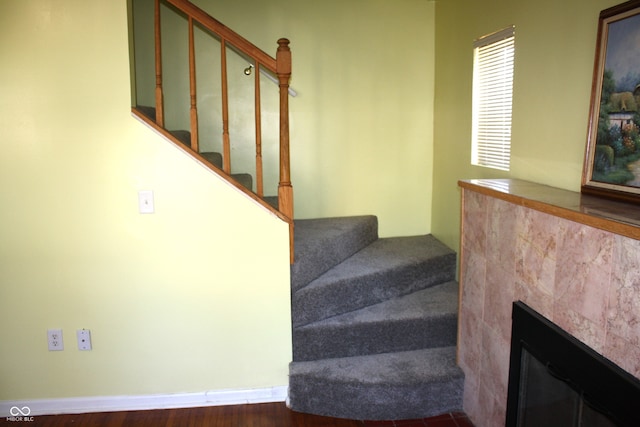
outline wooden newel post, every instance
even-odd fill
[[[289,84],[292,67],[291,52],[289,46],[289,40],[285,38],[278,39],[278,47],[276,55],[276,72],[279,83],[280,107],[280,174],[278,192],[279,211],[285,215],[290,219],[290,234],[291,262],[293,262],[293,191],[290,174],[290,157],[289,134],[289,110],[288,106],[289,96]]]

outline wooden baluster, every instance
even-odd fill
[[[155,0],[155,7],[154,17],[155,25],[155,68],[156,76],[155,99],[156,116],[155,119],[158,126],[164,127],[164,109],[163,98],[162,75],[162,58],[161,35],[161,25],[160,4],[160,0]]]
[[[260,80],[260,64],[256,61],[255,70],[255,121],[256,143],[256,170],[257,192],[258,196],[262,197],[264,196],[263,181],[263,172],[262,149],[261,126],[261,103]]]
[[[196,72],[195,53],[194,30],[193,20],[190,16],[188,20],[189,38],[189,64],[190,86],[190,118],[191,140],[191,149],[199,153],[198,124],[197,104],[196,85]]]
[[[276,55],[276,72],[279,82],[280,106],[280,179],[278,189],[278,195],[279,211],[290,219],[289,227],[290,231],[289,235],[290,239],[290,262],[294,263],[294,253],[293,188],[290,179],[290,160],[289,137],[289,110],[288,106],[289,94],[288,92],[292,66],[291,53],[289,46],[289,40],[285,38],[278,39],[278,47]]]
[[[227,75],[226,44],[225,39],[221,39],[221,72],[222,80],[221,84],[222,92],[222,104],[223,138],[223,169],[227,174],[231,173],[230,143],[229,130],[228,92]]]

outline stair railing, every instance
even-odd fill
[[[256,146],[256,193],[259,201],[269,209],[274,208],[264,200],[261,126],[260,75],[263,68],[276,75],[279,87],[279,154],[278,215],[289,223],[290,231],[291,263],[293,260],[293,189],[290,176],[289,119],[289,84],[292,66],[291,55],[288,38],[279,38],[276,58],[272,57],[220,22],[187,0],[155,0],[154,24],[155,28],[155,71],[156,75],[155,100],[155,122],[159,127],[164,128],[164,111],[161,38],[161,15],[160,11],[161,1],[168,3],[186,15],[188,20],[190,103],[191,148],[195,153],[199,153],[197,98],[194,35],[194,24],[197,23],[218,37],[221,44],[221,63],[223,164],[222,169],[230,180],[231,171],[229,125],[229,110],[227,76],[227,45],[231,45],[235,49],[253,60],[256,69],[255,78],[255,124]]]

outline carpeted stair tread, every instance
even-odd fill
[[[355,310],[454,279],[455,274],[456,254],[431,235],[420,236],[400,237],[379,239],[312,281],[301,289],[295,290],[292,297],[292,314],[294,326],[299,326]]]
[[[223,167],[223,158],[221,153],[215,152],[203,152],[199,154],[207,161],[220,169],[224,168]],[[232,179],[233,178],[246,188],[252,190],[253,179],[251,175],[247,173],[238,173],[236,174],[231,174]]]
[[[183,144],[188,147],[191,147],[191,132],[186,130],[174,130],[170,131],[170,133]]]
[[[461,410],[463,373],[455,361],[456,349],[452,346],[401,352],[303,362],[291,362],[290,368],[289,401],[293,410],[328,416],[370,420],[421,418],[448,412]]]
[[[135,107],[141,112],[155,122],[156,118],[156,109],[157,108],[149,106],[139,105]]]
[[[294,225],[295,231],[294,237],[295,257],[294,263],[291,267],[291,285],[293,291],[299,289],[320,275],[349,257],[378,238],[377,228],[378,224],[376,216],[354,216],[350,217],[330,218],[296,220]]]
[[[279,201],[278,196],[265,196],[264,199],[266,202],[276,209],[280,208],[279,207]]]
[[[326,359],[317,361],[297,362],[292,362],[290,373],[312,377],[316,376],[335,381],[358,384],[372,384],[383,383],[387,385],[404,384],[419,384],[425,382],[447,380],[460,376],[460,370],[455,362],[456,348],[452,346],[417,350],[350,357]]]
[[[251,175],[247,173],[241,173],[237,174],[231,174],[231,177],[235,179],[235,180],[246,188],[250,190],[254,189],[253,188],[253,184],[252,186],[253,179]]]
[[[209,162],[215,166],[221,169],[223,168],[223,158],[221,154],[222,153],[214,152],[203,152],[199,154]]]
[[[293,329],[293,361],[304,361],[411,350],[434,347],[454,346],[456,342],[458,298],[458,283],[452,281],[415,292],[354,311],[302,326]]]

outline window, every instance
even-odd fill
[[[510,163],[511,129],[513,82],[514,58],[514,48],[515,27],[511,27],[483,37],[474,42],[473,106],[472,119],[472,164],[508,171]]]

